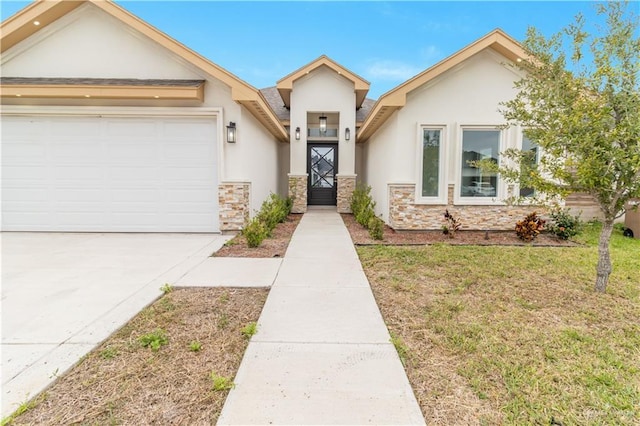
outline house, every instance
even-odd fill
[[[1,24],[2,231],[220,232],[240,230],[271,192],[289,195],[294,199],[294,212],[303,213],[309,205],[336,205],[339,212],[348,212],[350,196],[358,181],[371,186],[377,213],[395,229],[440,229],[445,208],[455,212],[469,229],[508,228],[532,206],[507,206],[502,200],[520,189],[469,165],[466,159],[498,159],[501,150],[526,144],[520,129],[502,130],[498,104],[514,95],[513,82],[521,77],[510,65],[523,55],[520,45],[498,29],[375,100],[366,98],[370,83],[324,55],[279,80],[274,87],[258,90],[110,1],[80,1],[36,1]]]

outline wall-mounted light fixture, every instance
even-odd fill
[[[327,130],[327,117],[323,115],[322,114],[319,118],[319,128],[320,132],[324,134]]]
[[[296,140],[300,140],[301,135],[300,132],[301,132],[300,127],[296,127],[295,132],[295,138]]]
[[[345,130],[345,140],[348,141],[350,140],[350,130],[351,129],[347,128]]]
[[[227,128],[227,142],[230,143],[236,143],[236,138],[237,134],[236,123],[232,122],[229,122],[229,125],[225,128]]]

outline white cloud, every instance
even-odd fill
[[[424,62],[429,65],[433,64],[442,59],[443,55],[441,50],[437,46],[433,45],[429,45],[422,48],[420,54],[421,52],[421,57]]]
[[[412,77],[419,73],[421,69],[415,66],[403,62],[386,60],[383,60],[372,63],[366,70],[366,78],[373,80],[380,80],[403,81]]]

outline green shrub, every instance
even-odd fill
[[[540,233],[544,229],[545,221],[539,217],[538,217],[536,212],[533,212],[528,215],[522,220],[517,222],[515,227],[516,233],[521,240],[529,242],[534,240]]]
[[[242,232],[246,239],[248,246],[254,248],[259,246],[265,238],[269,237],[278,223],[284,222],[291,211],[293,204],[292,198],[283,198],[276,194],[271,193],[269,197],[262,203],[261,208],[256,215],[245,227]]]
[[[579,216],[574,216],[569,213],[568,209],[561,209],[559,208],[552,211],[550,215],[552,223],[546,228],[562,240],[567,240],[570,238],[579,234],[581,229],[582,223]]]
[[[259,246],[262,242],[268,235],[268,231],[264,223],[257,217],[254,217],[245,227],[242,232],[247,241],[248,246],[254,248]]]
[[[384,235],[384,222],[380,218],[373,216],[369,221],[368,226],[369,234],[373,239],[378,240],[382,240]]]
[[[354,215],[355,220],[361,225],[367,229],[372,217],[375,217],[375,203],[370,195],[371,187],[369,186],[358,185],[353,193],[351,203],[351,209]]]
[[[264,224],[268,232],[268,236],[270,235],[272,230],[280,223],[284,222],[291,211],[292,203],[291,199],[285,199],[276,194],[272,193],[263,203],[259,212],[257,213],[256,218]]]

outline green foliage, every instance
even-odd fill
[[[167,294],[173,291],[173,287],[168,283],[166,283],[159,289],[164,293],[162,294]]]
[[[366,229],[372,217],[375,217],[375,203],[370,195],[371,187],[362,185],[359,184],[354,191],[351,200],[351,207],[355,220]]]
[[[457,231],[461,228],[461,224],[460,220],[455,218],[452,214],[448,213],[450,212],[446,208],[444,216],[446,223],[442,228],[443,234],[447,235],[451,238],[454,238]]]
[[[245,227],[242,232],[247,241],[248,246],[254,248],[259,246],[265,238],[267,238],[269,232],[267,228],[264,223],[260,221],[258,217],[254,217]]]
[[[373,239],[378,240],[382,240],[384,236],[384,222],[379,218],[374,216],[370,218],[368,225],[368,230],[369,234]]]
[[[390,333],[391,337],[390,341],[394,346],[402,363],[405,368],[409,357],[409,349],[401,337],[393,333]]]
[[[242,328],[241,332],[245,338],[249,339],[254,335],[257,333],[257,323],[255,322],[250,322]]]
[[[269,237],[276,226],[280,223],[284,222],[291,211],[293,203],[291,198],[283,198],[275,194],[271,193],[268,199],[264,201],[259,212],[256,215],[245,227],[242,232],[246,239],[248,246],[254,248],[259,246],[265,238]]]
[[[533,212],[528,215],[522,220],[517,222],[515,228],[516,234],[521,240],[529,242],[534,240],[540,233],[544,228],[545,224],[545,220],[538,217],[536,212]]]
[[[284,222],[291,210],[292,204],[291,200],[285,199],[273,193],[271,193],[268,199],[264,201],[259,212],[256,216],[257,219],[263,223],[268,230],[269,235],[274,228],[280,223]]]
[[[191,341],[189,345],[189,350],[193,352],[198,352],[202,349],[202,345],[199,341],[195,340],[193,341]]]
[[[580,217],[571,215],[567,209],[558,208],[553,210],[550,214],[552,220],[551,224],[547,225],[547,230],[559,237],[561,239],[566,240],[579,234],[580,233],[581,223]]]
[[[100,352],[100,357],[103,359],[107,360],[115,358],[118,354],[118,352],[117,348],[110,346]]]
[[[1,426],[6,426],[13,425],[17,417],[37,407],[40,403],[44,401],[48,398],[48,394],[45,392],[35,398],[24,402],[19,405],[15,412],[14,412],[9,416],[3,419],[0,423]]]
[[[622,214],[627,201],[640,196],[640,64],[640,22],[633,2],[609,1],[596,6],[598,24],[593,34],[586,33],[584,16],[578,15],[574,23],[558,33],[547,38],[534,28],[529,28],[523,47],[527,54],[516,66],[526,76],[516,83],[517,94],[515,98],[503,104],[502,112],[509,125],[522,127],[527,137],[540,148],[540,159],[536,167],[522,167],[526,162],[522,152],[508,149],[503,155],[513,161],[502,161],[502,165],[513,165],[500,167],[500,174],[508,181],[520,181],[521,185],[533,189],[547,199],[557,196],[563,197],[572,192],[584,192],[593,195],[604,216],[595,290],[604,292],[612,269],[609,254],[610,231],[614,220]]]
[[[212,371],[210,374],[210,377],[212,381],[212,386],[214,391],[223,391],[232,389],[235,385],[231,379],[227,377],[220,376],[216,373]]]
[[[155,331],[141,336],[138,340],[142,347],[150,347],[152,351],[157,351],[164,345],[168,344],[168,338],[165,331],[161,329],[156,329]]]
[[[360,225],[368,229],[370,236],[376,240],[382,240],[384,237],[384,222],[375,215],[375,203],[370,194],[371,190],[371,186],[358,185],[352,195],[350,206],[355,219]]]

